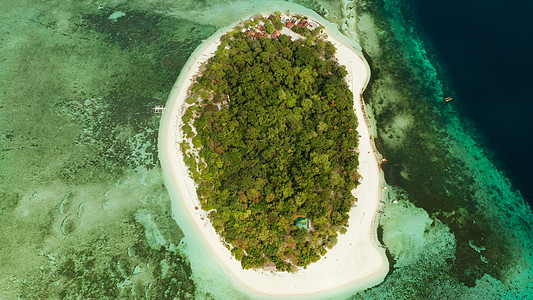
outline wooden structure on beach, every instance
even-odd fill
[[[277,271],[276,264],[273,262],[271,262],[269,263],[264,266],[264,270],[268,272],[275,272]]]
[[[164,110],[164,106],[160,105],[158,105],[153,108],[155,113],[162,113]]]

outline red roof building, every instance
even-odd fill
[[[278,38],[281,34],[280,30],[276,30],[272,33],[271,37],[272,35],[272,38]]]
[[[306,21],[301,21],[298,23],[298,27],[303,28],[303,27],[307,27],[308,26],[308,22]]]

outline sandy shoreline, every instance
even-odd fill
[[[208,255],[212,256],[222,270],[239,290],[250,295],[269,297],[294,296],[312,296],[340,294],[344,291],[354,291],[370,287],[381,282],[388,272],[388,262],[382,249],[378,247],[376,235],[376,216],[380,199],[380,173],[377,156],[370,138],[370,130],[364,114],[361,94],[368,82],[370,73],[368,65],[352,47],[342,43],[326,29],[329,40],[333,42],[337,50],[337,56],[339,63],[346,66],[348,73],[348,83],[353,93],[360,137],[359,148],[359,172],[363,178],[355,193],[358,199],[357,206],[350,211],[349,227],[347,234],[339,236],[337,245],[320,260],[293,274],[246,270],[242,270],[239,262],[232,257],[229,250],[225,248],[202,210],[194,209],[199,205],[193,180],[188,176],[188,172],[179,149],[179,145],[182,139],[181,126],[181,116],[184,112],[183,106],[187,97],[187,90],[199,68],[218,47],[220,36],[225,32],[219,32],[203,43],[193,54],[183,69],[172,91],[162,118],[159,136],[159,153],[165,181],[174,206],[181,211],[181,217],[186,216],[189,220],[177,220],[186,235],[194,235],[195,239],[200,239]]]

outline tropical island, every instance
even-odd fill
[[[317,260],[336,244],[338,232],[346,232],[349,211],[356,200],[351,191],[357,186],[357,122],[353,109],[353,95],[344,79],[347,74],[346,68],[339,65],[334,56],[335,48],[331,42],[324,40],[323,27],[301,16],[284,16],[273,14],[267,17],[259,16],[252,18],[221,37],[221,43],[192,87],[187,101],[189,105],[182,119],[184,123],[182,129],[186,137],[181,146],[185,161],[196,183],[202,210],[208,211],[213,226],[245,269],[273,266],[280,271],[294,271],[293,265],[304,267]],[[289,35],[280,31],[290,27]],[[297,221],[305,221],[298,228]]]
[[[173,215],[185,235],[187,252],[196,275],[209,280],[229,279],[234,288],[252,297],[304,295],[325,298],[367,288],[380,283],[388,272],[388,262],[376,236],[376,218],[381,194],[378,155],[374,148],[361,96],[369,78],[369,66],[357,50],[358,45],[345,39],[334,28],[302,15],[275,13],[248,18],[216,33],[196,49],[183,69],[170,95],[162,117],[159,135],[159,155],[166,186],[172,199]]]

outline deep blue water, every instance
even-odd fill
[[[511,2],[500,0],[450,0],[446,1],[430,0],[413,0],[413,12],[420,23],[419,27],[439,60],[450,85],[448,89],[454,98],[453,106],[473,122],[480,136],[480,141],[491,153],[495,162],[506,174],[528,203],[533,204],[533,27],[532,19],[533,11],[533,1],[517,1]]]

